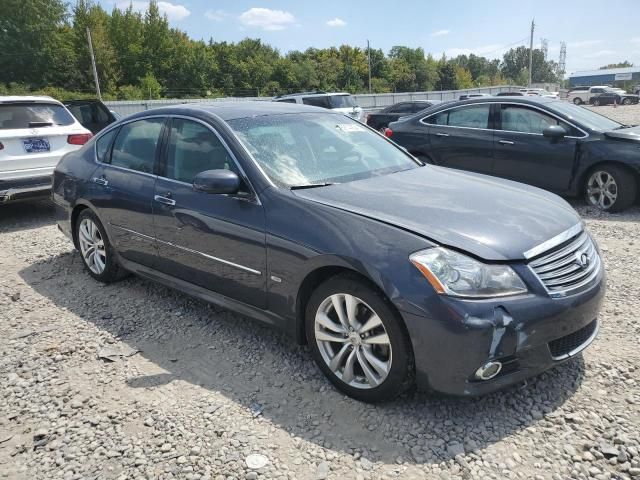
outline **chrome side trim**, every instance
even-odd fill
[[[160,240],[158,242],[192,254],[199,255],[205,258],[222,263],[226,265],[234,267],[253,274],[258,275],[262,275],[261,271],[257,270],[216,257],[205,253],[182,246]]]
[[[117,229],[125,231],[148,240],[154,241],[190,253],[202,256],[208,259],[249,272],[256,275],[262,275],[261,271],[257,270],[226,260],[195,250],[158,239],[141,233],[127,228],[110,223],[111,226]]]
[[[552,356],[552,359],[556,361],[564,360],[576,355],[588,347],[593,341],[596,337],[599,331],[600,324],[596,319],[596,326],[594,331],[588,339],[580,345],[574,349],[567,353],[557,357]]]
[[[419,122],[427,126],[464,129],[497,132],[511,133],[529,135],[544,136],[538,133],[524,132],[484,128],[468,127],[464,127],[432,124],[426,123],[425,120],[443,112],[472,105],[483,105],[502,104],[515,105],[534,109],[553,117],[571,126],[585,135],[580,137],[566,135],[564,138],[581,139],[588,138],[589,134],[582,129],[571,122],[545,109],[530,104],[515,102],[504,102],[480,102],[469,104],[455,106],[435,112],[419,120]]]
[[[157,240],[154,237],[147,235],[141,233],[121,226],[111,223],[109,223],[110,226],[119,230],[125,231],[145,239],[148,240],[153,241]]]
[[[523,256],[527,259],[532,258],[568,240],[581,232],[583,229],[582,223],[578,223],[567,230],[544,242],[524,252]]]

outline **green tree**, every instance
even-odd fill
[[[529,49],[523,46],[505,52],[501,66],[501,72],[504,77],[514,80],[522,78],[522,72],[529,69]],[[557,81],[557,64],[552,61],[546,61],[543,52],[539,49],[534,49],[532,57],[532,82],[537,83]],[[520,81],[516,83],[522,84]]]
[[[599,68],[600,70],[616,68],[625,68],[632,67],[635,65],[627,60],[624,61],[620,62],[606,65]]]

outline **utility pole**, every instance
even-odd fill
[[[373,93],[372,92],[371,79],[371,62],[370,47],[370,43],[368,39],[367,41],[367,46],[368,66],[368,80],[369,94]]]
[[[93,73],[96,89],[97,98],[102,101],[97,71],[94,54],[92,43],[91,34],[88,25],[86,29],[87,34],[88,44],[91,58]]]
[[[532,83],[532,76],[533,44],[534,31],[535,25],[534,20],[532,20],[531,27],[530,45],[529,58],[529,71],[528,86],[531,87]]]

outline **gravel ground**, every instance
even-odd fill
[[[54,224],[51,206],[47,202],[2,207],[0,216],[0,477],[16,479],[293,479],[485,479],[519,478],[526,479],[640,479],[640,314],[640,206],[621,214],[601,214],[577,201],[573,202],[602,246],[608,274],[608,290],[598,340],[581,356],[510,390],[475,399],[448,398],[417,393],[377,406],[357,403],[334,390],[315,367],[306,348],[294,345],[284,336],[243,317],[132,276],[108,287],[95,282],[83,271],[80,258]],[[614,113],[630,111],[633,107],[618,107]]]
[[[611,118],[621,123],[629,125],[635,125],[640,124],[640,104],[636,105],[622,106],[615,107],[611,106],[602,106],[598,107],[590,106],[585,107],[593,111]]]

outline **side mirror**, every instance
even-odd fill
[[[567,135],[566,131],[562,126],[556,125],[551,125],[543,130],[543,136],[553,139],[558,139],[562,138]]]
[[[209,170],[198,173],[194,179],[193,184],[193,188],[198,191],[213,194],[233,194],[238,193],[240,186],[240,180],[237,174],[229,170],[223,169],[217,169],[215,170]]]

